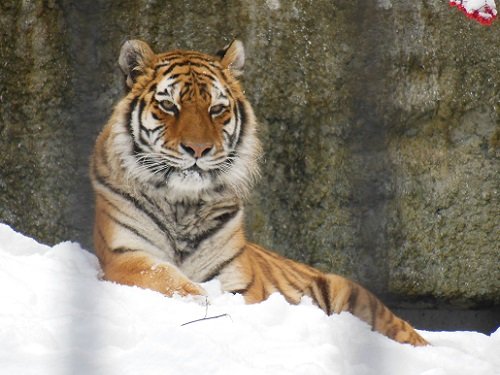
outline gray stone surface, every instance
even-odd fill
[[[377,293],[429,309],[445,302],[462,307],[484,307],[500,303],[500,206],[499,202],[500,176],[500,21],[487,28],[468,20],[442,0],[410,1],[401,0],[223,1],[27,1],[3,0],[0,9],[0,220],[48,244],[70,239],[91,247],[92,198],[87,171],[88,158],[95,138],[122,93],[121,77],[116,62],[121,43],[128,38],[145,39],[158,51],[184,47],[213,53],[236,36],[246,44],[247,59],[244,85],[261,123],[261,134],[266,152],[262,159],[262,178],[247,209],[248,235],[257,242],[299,260],[356,279]]]

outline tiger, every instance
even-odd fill
[[[102,268],[103,278],[116,283],[150,289],[168,296],[178,295],[203,297],[207,294],[201,284],[214,279],[218,280],[223,291],[242,295],[247,304],[265,301],[272,293],[281,293],[290,304],[297,304],[307,296],[328,315],[347,311],[369,324],[372,329],[398,342],[421,346],[429,344],[409,323],[398,317],[369,291],[353,281],[338,275],[324,273],[310,266],[284,257],[247,240],[244,228],[244,206],[259,175],[259,162],[263,152],[258,137],[258,124],[252,107],[245,95],[239,78],[243,73],[245,53],[242,41],[235,40],[214,55],[190,50],[177,50],[156,54],[147,43],[139,40],[128,40],[122,46],[118,60],[125,82],[125,95],[116,105],[110,118],[97,138],[90,162],[90,175],[95,197],[95,219],[93,233],[94,250]]]

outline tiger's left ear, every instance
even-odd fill
[[[126,83],[129,89],[133,86],[139,76],[145,72],[146,68],[152,65],[155,54],[148,44],[139,40],[128,40],[123,44],[120,52],[119,61],[118,61],[121,69],[125,75]]]
[[[222,50],[217,53],[217,56],[220,57],[223,68],[229,68],[235,77],[237,77],[243,74],[243,70],[245,59],[245,54],[243,44],[240,40],[235,39],[228,45]]]

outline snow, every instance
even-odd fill
[[[221,293],[217,281],[203,285],[209,292],[209,304],[190,298],[167,298],[155,292],[99,280],[100,271],[97,258],[75,243],[67,242],[51,247],[40,244],[0,223],[0,374],[70,374],[74,375],[179,374],[259,374],[278,375],[301,374],[392,375],[500,374],[500,329],[489,336],[474,332],[420,332],[433,346],[416,348],[396,343],[370,330],[368,326],[347,313],[328,317],[307,299],[297,306],[290,306],[280,295],[272,295],[266,302],[246,306],[241,296]],[[183,324],[204,317],[206,313],[208,317],[223,315],[218,318]]]

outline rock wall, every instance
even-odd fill
[[[442,0],[408,1],[402,0],[228,1],[68,1],[3,1],[0,9],[0,220],[49,244],[70,238],[91,249],[92,198],[87,171],[88,158],[95,138],[122,93],[121,77],[116,62],[121,43],[128,38],[146,39],[157,51],[184,48],[214,52],[236,36],[245,43],[247,58],[244,86],[260,121],[265,153],[262,159],[262,178],[247,209],[248,234],[253,240],[300,261],[356,279],[389,299],[406,300],[425,308],[447,303],[463,307],[482,307],[500,304],[499,158],[500,154],[500,22],[487,28],[468,20]]]

